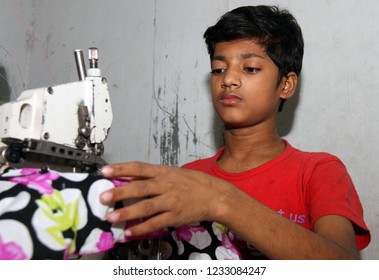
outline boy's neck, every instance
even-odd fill
[[[244,129],[235,129],[225,130],[224,134],[225,140],[225,150],[218,163],[221,168],[230,172],[243,172],[259,166],[283,153],[286,146],[277,133],[276,129],[259,131],[249,128]]]

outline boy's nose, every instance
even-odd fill
[[[239,76],[235,71],[227,70],[224,75],[222,82],[222,86],[223,88],[238,87],[241,85],[240,77]]]

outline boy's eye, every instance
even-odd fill
[[[245,70],[246,72],[251,73],[256,73],[260,70],[258,68],[252,67],[246,67]]]
[[[225,70],[225,69],[220,68],[218,69],[213,69],[211,72],[212,75],[223,73]]]

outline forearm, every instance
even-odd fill
[[[347,249],[339,243],[324,236],[304,228],[287,219],[261,203],[235,188],[231,192],[230,187],[225,187],[224,195],[219,195],[224,198],[213,204],[214,210],[214,220],[228,227],[236,233],[247,242],[259,250],[268,257],[272,259],[345,259],[358,258],[356,251]]]

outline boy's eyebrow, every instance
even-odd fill
[[[253,58],[258,58],[265,59],[262,56],[255,53],[243,53],[239,55],[239,57],[244,59]],[[213,60],[218,60],[223,61],[225,60],[225,56],[221,55],[214,55],[212,59]]]
[[[240,57],[245,59],[254,57],[255,58],[259,58],[263,59],[263,58],[262,56],[255,53],[242,53],[240,56]]]

